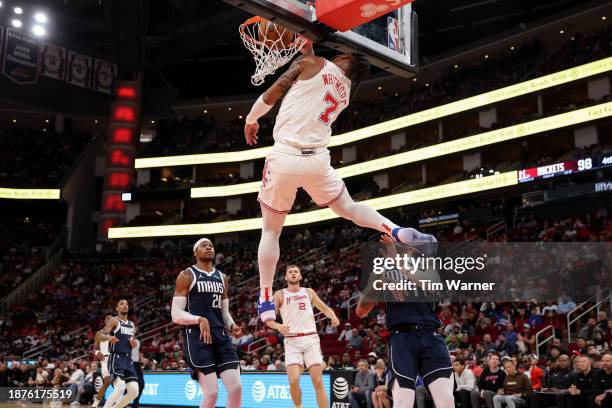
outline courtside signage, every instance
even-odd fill
[[[516,170],[483,178],[466,180],[382,197],[366,200],[361,202],[378,210],[392,208],[422,202],[463,195],[515,185],[519,182]],[[262,229],[262,218],[252,218],[247,219],[219,222],[214,223],[129,227],[110,228],[107,236],[111,239],[172,236],[207,235]],[[323,209],[288,215],[285,222],[285,226],[301,225],[339,218],[330,208]]]
[[[548,75],[454,102],[380,123],[360,129],[331,137],[329,147],[339,146],[415,125],[491,104],[585,78],[612,70],[612,57],[603,59]],[[188,155],[142,158],[135,159],[135,168],[139,169],[159,167],[193,165],[247,161],[265,157],[272,147],[261,148],[230,152]]]
[[[345,178],[369,173],[403,165],[485,146],[515,139],[603,118],[612,116],[612,102],[606,103],[528,122],[455,140],[413,150],[339,168],[335,170],[341,178]],[[200,187],[191,189],[191,198],[220,197],[258,192],[260,182],[249,182],[240,184],[215,187]]]
[[[0,188],[0,198],[5,199],[39,200],[55,200],[60,199],[60,189],[29,189],[7,188]]]
[[[144,373],[145,387],[139,402],[144,405],[159,406],[184,406],[195,407],[199,406],[203,396],[200,386],[186,373]],[[242,408],[293,408],[293,404],[290,396],[288,379],[286,373],[272,373],[268,374],[241,372],[242,390]],[[304,374],[300,380],[303,397],[303,406],[312,407],[317,405],[315,392],[309,376]],[[218,384],[218,392],[217,407],[226,407],[227,393],[220,378]],[[329,391],[330,383],[330,374],[323,373],[323,382],[325,389]],[[107,398],[113,390],[110,386],[106,393]]]

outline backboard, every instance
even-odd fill
[[[418,20],[410,4],[353,29],[345,32],[336,31],[316,20],[316,8],[307,0],[222,0],[252,14],[257,15],[276,22],[318,43],[342,52],[361,52],[367,55],[372,64],[391,73],[406,77],[412,77],[418,70]]]

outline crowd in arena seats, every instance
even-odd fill
[[[381,98],[374,103],[370,98],[363,100],[356,99],[334,125],[334,133],[341,133],[402,116],[523,81],[606,57],[611,53],[610,37],[612,28],[608,27],[595,33],[576,33],[567,39],[563,47],[555,51],[546,50],[537,41],[518,47],[504,55],[473,63],[456,69],[452,68],[438,80],[428,84],[416,83],[414,89],[404,93],[382,93]],[[223,125],[207,115],[195,120],[185,118],[165,124],[154,141],[140,155],[145,156],[211,152],[244,148],[243,120],[237,119]],[[268,118],[260,120],[260,145],[270,145],[273,120]],[[526,116],[534,112],[517,112],[518,116]]]
[[[0,222],[0,293],[7,294],[26,280],[46,261],[47,255],[46,247],[54,240],[60,228],[55,224],[27,218]]]
[[[0,186],[7,187],[27,188],[31,187],[50,188],[59,188],[62,177],[67,174],[79,154],[91,139],[91,134],[74,134],[70,132],[56,133],[51,129],[45,132],[39,131],[26,131],[15,129],[7,130],[0,130]]]

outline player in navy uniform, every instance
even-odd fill
[[[393,408],[413,408],[417,376],[421,377],[432,395],[436,408],[454,408],[453,385],[453,368],[450,360],[450,356],[444,340],[437,332],[441,324],[435,313],[435,304],[431,302],[419,302],[393,301],[399,299],[401,294],[393,300],[386,297],[386,325],[391,333],[388,341],[389,361],[392,377],[389,386],[393,396]],[[366,301],[366,297],[362,295],[357,306],[356,313],[360,318],[367,316],[375,306],[375,302]],[[392,249],[394,241],[387,236],[383,236],[382,241],[386,242]],[[391,253],[388,257],[395,257]]]
[[[103,408],[123,408],[133,401],[139,394],[138,378],[131,357],[132,348],[136,346],[134,335],[136,327],[134,323],[128,320],[127,316],[129,309],[128,300],[120,299],[116,306],[117,316],[107,320],[105,326],[99,335],[99,341],[109,341],[109,349],[108,368],[112,377],[112,383],[114,390],[105,403]]]
[[[196,264],[182,271],[177,278],[171,311],[173,323],[185,326],[185,354],[191,370],[192,378],[199,383],[204,397],[199,408],[215,408],[217,399],[218,377],[220,377],[228,394],[226,408],[241,408],[242,385],[240,381],[239,360],[227,331],[236,336],[241,335],[241,329],[234,322],[229,312],[228,278],[212,266],[215,255],[213,243],[205,237],[195,243],[193,248]]]

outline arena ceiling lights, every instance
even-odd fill
[[[339,146],[408,127],[440,118],[513,98],[592,76],[612,70],[612,57],[603,59],[548,75],[454,102],[353,131],[331,137],[329,147]],[[135,160],[135,169],[141,169],[149,168],[222,163],[239,162],[263,158],[267,155],[272,147],[264,147],[248,150],[229,152],[188,155],[141,158]]]
[[[612,101],[601,104],[528,122],[455,140],[421,148],[335,169],[340,177],[345,178],[369,173],[420,161],[507,141],[552,130],[612,116]],[[210,187],[191,188],[191,198],[220,197],[252,193],[258,192],[260,181],[233,185]]]
[[[386,209],[423,202],[468,194],[516,185],[518,184],[518,178],[516,170],[482,178],[466,180],[372,199],[366,200],[361,202],[379,210]],[[108,239],[155,237],[166,237],[200,235],[208,235],[262,229],[262,218],[245,219],[212,223],[194,224],[109,228]],[[339,218],[330,208],[323,209],[288,215],[285,222],[285,226],[293,226],[313,223]]]
[[[6,188],[0,188],[0,199],[10,199],[33,200],[56,200],[60,199],[60,189],[28,189]]]

